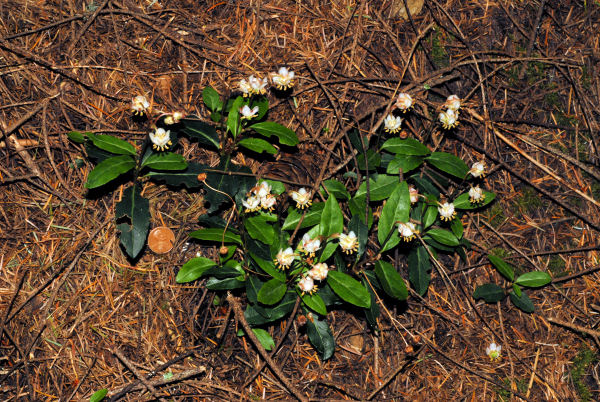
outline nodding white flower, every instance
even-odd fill
[[[253,189],[253,191],[258,197],[263,198],[270,194],[271,190],[271,186],[265,181],[262,181],[258,186]]]
[[[490,358],[493,362],[501,357],[501,345],[498,345],[493,342],[486,348],[486,353]]]
[[[255,77],[251,75],[248,80],[248,83],[251,89],[251,94],[264,94],[266,93],[266,89],[265,89],[268,83],[267,79],[266,77],[261,80],[260,78]]]
[[[144,115],[144,113],[150,109],[150,104],[145,96],[140,95],[138,96],[137,96],[132,99],[132,103],[131,110],[134,115],[138,115],[140,116]]]
[[[453,94],[448,97],[444,105],[444,107],[450,110],[457,111],[461,106],[461,102],[460,98],[456,95]]]
[[[249,196],[246,200],[242,200],[242,205],[246,208],[245,212],[253,212],[259,210],[261,205],[261,200],[259,197],[255,196]]]
[[[250,84],[244,79],[242,79],[239,84],[239,87],[244,97],[248,97],[252,95],[252,88]]]
[[[261,206],[264,210],[265,209],[269,211],[272,211],[276,202],[276,198],[273,194],[269,194],[264,197],[260,198]]]
[[[402,117],[397,117],[390,114],[385,118],[384,123],[385,127],[384,130],[393,134],[401,130]]]
[[[351,254],[358,250],[358,240],[356,235],[352,230],[347,234],[343,233],[339,235],[339,244],[342,249],[344,253]]]
[[[444,203],[439,205],[438,207],[438,211],[440,215],[441,220],[444,221],[450,221],[456,217],[456,212],[453,203],[444,202]]]
[[[313,294],[317,289],[318,288],[314,285],[314,281],[312,277],[308,275],[306,275],[298,282],[298,286],[304,295],[306,293]]]
[[[312,192],[307,191],[305,188],[301,188],[297,191],[291,191],[290,195],[291,195],[292,199],[296,202],[296,207],[300,209],[304,209],[304,208],[309,206],[312,204],[311,200]]]
[[[257,106],[251,109],[248,105],[244,105],[243,107],[238,110],[241,114],[241,118],[244,119],[252,119],[257,116],[259,111],[259,107]]]
[[[166,130],[162,128],[156,128],[155,131],[149,133],[149,137],[153,144],[153,148],[156,150],[161,151],[168,149],[168,147],[172,145],[172,143],[170,140],[170,130]]]
[[[410,241],[415,238],[415,236],[418,232],[414,223],[410,222],[405,222],[407,223],[399,223],[398,226],[398,231],[404,241]]]
[[[294,83],[294,76],[295,76],[294,72],[289,70],[285,67],[280,67],[277,73],[271,73],[271,78],[273,83],[277,89],[282,90],[286,90],[289,88],[293,87]]]
[[[472,176],[477,178],[480,177],[485,177],[486,171],[486,166],[484,162],[475,162],[472,166],[469,172]]]
[[[288,268],[293,262],[296,256],[293,251],[291,247],[288,247],[286,250],[280,249],[276,256],[275,261],[276,265],[283,269]]]
[[[481,189],[478,184],[476,187],[471,187],[468,193],[470,198],[470,202],[475,204],[483,202],[485,198],[485,194],[484,194],[482,189]]]
[[[449,109],[444,112],[439,113],[439,119],[442,124],[443,128],[448,130],[449,129],[456,127],[458,124],[458,112],[451,109]]]
[[[395,104],[396,108],[397,108],[404,112],[408,110],[412,107],[413,103],[413,99],[412,98],[409,94],[405,93],[400,93]]]
[[[183,118],[183,113],[181,112],[175,112],[170,115],[165,117],[164,121],[166,125],[171,125],[179,123],[180,119]]]
[[[418,202],[419,198],[419,193],[417,189],[413,186],[409,186],[410,200],[411,204]]]
[[[311,257],[315,255],[315,252],[319,250],[321,245],[321,241],[317,238],[313,239],[312,240],[308,234],[309,233],[305,233],[301,240],[300,249],[306,253]]]
[[[311,270],[309,270],[308,274],[312,279],[321,281],[326,279],[328,274],[329,268],[327,264],[323,263],[316,263],[318,264],[314,264]]]

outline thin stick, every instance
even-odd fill
[[[158,396],[158,392],[151,383],[146,380],[146,379],[133,365],[118,349],[113,349],[112,353],[119,358],[126,367],[140,380],[147,390],[151,392],[158,399],[163,402],[167,402],[165,398]]]

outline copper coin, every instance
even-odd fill
[[[148,246],[154,253],[159,254],[163,254],[169,252],[173,248],[173,244],[175,239],[174,233],[170,229],[166,227],[156,227],[149,233],[148,240]]]

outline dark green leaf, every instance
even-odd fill
[[[488,303],[492,303],[500,301],[506,296],[503,289],[497,285],[492,283],[486,283],[488,284],[481,285],[476,288],[473,294],[474,300],[481,299]]]
[[[255,99],[252,103],[252,107],[257,106],[259,107],[259,111],[257,117],[256,115],[256,120],[259,121],[265,116],[268,111],[269,107],[269,102],[266,96],[261,96],[257,101],[255,97]]]
[[[430,153],[429,149],[418,141],[414,139],[410,138],[405,139],[395,138],[391,138],[382,145],[381,150],[385,150],[389,152],[401,155],[411,155],[420,156],[429,155]]]
[[[89,174],[85,187],[89,189],[99,187],[111,181],[124,173],[129,171],[135,167],[135,161],[131,156],[125,155],[111,157],[100,162]]]
[[[90,397],[90,402],[99,402],[103,401],[106,396],[108,392],[108,390],[106,389],[101,389],[97,391]]]
[[[315,348],[323,361],[327,360],[333,355],[335,348],[335,341],[332,333],[327,321],[323,320],[324,321],[319,320],[317,316],[311,314],[307,322],[307,334],[310,342]]]
[[[453,219],[451,223],[451,229],[455,236],[459,239],[463,236],[464,228],[461,220],[459,219]]]
[[[330,179],[323,182],[324,187],[327,189],[328,193],[332,194],[339,200],[350,200],[350,195],[344,184],[339,181],[335,179]]]
[[[379,201],[388,198],[391,194],[395,188],[395,186],[398,181],[398,177],[380,174],[376,178],[375,180],[371,179],[369,180],[370,188],[370,201]],[[354,198],[358,198],[362,196],[366,196],[367,190],[366,182],[363,182],[355,194]]]
[[[245,281],[242,281],[236,278],[216,279],[218,278],[209,278],[205,285],[207,289],[212,290],[232,290],[241,288],[245,287]]]
[[[459,158],[449,153],[443,152],[435,152],[425,159],[437,168],[444,172],[459,178],[465,178],[469,170],[468,166]]]
[[[145,160],[142,164],[143,167],[147,167],[151,169],[158,170],[166,170],[175,171],[184,170],[188,167],[184,157],[179,154],[169,152],[167,153],[157,153],[153,154],[147,158]]]
[[[358,198],[353,198],[349,200],[348,205],[349,208],[353,217],[358,217],[363,224],[368,224],[368,228],[372,227],[373,221],[373,213],[371,208],[367,206],[366,202],[366,198],[364,195]],[[367,214],[364,213],[367,212]]]
[[[141,192],[138,185],[134,185],[126,189],[123,193],[122,200],[116,204],[115,211],[115,217],[118,219],[128,217],[131,224],[125,223],[120,224],[116,227],[121,232],[120,241],[130,258],[136,258],[145,244],[150,222],[149,200],[141,196]]]
[[[431,269],[431,265],[427,251],[423,246],[418,246],[420,247],[412,248],[408,256],[409,276],[409,280],[413,288],[419,295],[423,296],[427,291],[430,280],[430,276],[429,272]]]
[[[512,266],[500,258],[494,255],[489,255],[488,258],[490,261],[498,271],[500,273],[506,278],[510,281],[514,281],[514,270]]]
[[[273,339],[269,333],[263,329],[259,328],[252,328],[252,330],[259,341],[264,348],[265,350],[270,351],[275,345]]]
[[[258,300],[257,296],[260,289],[264,283],[255,275],[251,275],[247,278],[246,285],[246,295],[248,299],[251,303],[256,304]]]
[[[203,186],[203,183],[198,180],[198,175],[206,170],[209,166],[193,163],[189,163],[186,169],[181,171],[167,172],[159,172],[151,171],[146,174],[146,176],[154,180],[165,183],[168,185],[176,187],[184,186],[189,189],[197,188]]]
[[[136,156],[136,151],[134,146],[128,142],[109,135],[96,135],[92,136],[89,136],[95,146],[101,149],[115,154]]]
[[[360,153],[357,157],[358,168],[364,172],[367,168],[368,164],[368,171],[373,171],[381,165],[381,155],[370,149],[366,152],[367,157],[365,161],[365,154]]]
[[[310,207],[308,209],[300,227],[300,228],[304,228],[314,226],[318,224],[321,220],[321,216],[325,203],[315,203]],[[286,218],[282,226],[282,230],[291,230],[295,229],[301,218],[304,211],[298,209],[294,207],[290,207]]]
[[[198,257],[191,259],[183,265],[177,274],[176,279],[176,283],[184,283],[193,281],[199,278],[209,269],[215,266],[215,262],[209,259],[202,257]]]
[[[428,206],[423,217],[423,229],[425,229],[432,225],[435,221],[438,215],[438,208],[435,206]]]
[[[366,249],[368,238],[368,228],[360,219],[357,215],[353,215],[348,225],[348,230],[354,232],[357,236],[359,244],[357,255],[358,258],[363,255]]]
[[[205,196],[205,200],[209,205],[207,212],[211,213],[217,210],[224,202],[230,202],[230,198],[219,192],[223,192],[230,195],[240,206],[242,199],[245,199],[248,192],[256,183],[256,179],[248,174],[253,173],[248,167],[241,165],[237,165],[231,162],[231,159],[225,156],[221,158],[221,163],[215,168],[207,169],[221,171],[225,173],[208,172],[206,182],[212,187],[207,189]],[[235,175],[236,171],[245,175]]]
[[[328,283],[332,290],[342,299],[347,302],[360,307],[369,308],[371,301],[370,295],[360,282],[348,275],[337,271],[330,271],[328,275]]]
[[[383,207],[379,221],[378,232],[378,238],[379,244],[383,246],[390,233],[390,231],[395,229],[397,222],[408,222],[410,215],[410,205],[411,207],[409,187],[407,183],[404,181],[395,185],[395,188]]]
[[[248,149],[254,152],[259,153],[266,152],[273,155],[277,153],[277,149],[268,142],[262,139],[256,138],[246,138],[239,141],[239,145]]]
[[[521,297],[517,296],[515,292],[509,292],[510,298],[514,305],[523,311],[527,313],[532,313],[535,309],[535,308],[532,302],[525,292],[526,291],[521,291]]]
[[[327,310],[325,304],[323,300],[319,294],[315,293],[311,295],[310,294],[306,294],[302,296],[302,300],[305,305],[315,312],[324,316],[327,315]]]
[[[222,266],[215,266],[210,268],[203,273],[202,276],[213,276],[219,279],[232,278],[240,277],[245,274],[240,262],[233,260],[229,260]]]
[[[371,285],[376,286],[372,283],[377,279],[369,279],[369,283],[365,278],[362,278],[362,283],[368,291],[371,297],[371,305],[368,309],[364,309],[366,319],[368,323],[371,328],[378,329],[378,324],[377,319],[380,315],[380,310],[374,291],[371,287]]]
[[[434,228],[427,231],[426,233],[430,236],[436,241],[442,244],[452,247],[458,246],[460,243],[456,236],[452,232],[442,229]]]
[[[328,237],[335,233],[341,233],[343,230],[343,215],[339,205],[334,195],[332,193],[326,202],[322,212],[320,224],[320,228],[319,232],[320,235]]]
[[[471,203],[470,198],[468,192],[460,195],[453,201],[453,203],[456,209],[470,210],[482,207],[492,202],[495,198],[495,193],[487,191],[483,191],[484,197],[483,202],[477,203]]]
[[[219,136],[215,128],[211,125],[203,122],[196,116],[191,115],[187,118],[182,119],[181,122],[183,125],[182,133],[186,135],[191,139],[197,141],[201,144],[216,149],[220,148]]]
[[[378,260],[375,265],[375,273],[385,292],[390,296],[400,300],[406,300],[408,293],[406,286],[403,279],[390,263],[384,261]]]
[[[257,305],[253,306],[248,306],[245,312],[245,317],[250,325],[262,325],[266,323],[272,322],[282,318],[289,314],[293,310],[297,297],[296,292],[288,291],[280,302],[276,305],[271,307],[265,308]]]
[[[205,105],[213,112],[222,110],[222,102],[218,93],[215,89],[209,86],[206,86],[202,93],[203,100]]]
[[[189,236],[198,240],[211,241],[229,243],[236,243],[242,246],[241,238],[240,236],[229,231],[225,231],[224,234],[224,229],[218,228],[205,228],[207,229],[202,229],[189,233]]]
[[[290,146],[294,146],[298,144],[298,138],[295,133],[295,132],[286,127],[274,122],[268,121],[252,124],[249,128],[262,135],[266,137],[276,136],[281,144]]]
[[[548,273],[539,271],[533,271],[531,272],[525,273],[519,276],[515,281],[516,284],[527,287],[539,287],[544,286],[549,283],[550,283],[552,279]]]
[[[72,131],[68,133],[67,134],[68,138],[72,141],[80,144],[85,142],[85,138],[86,138],[85,134],[82,133],[78,131]]]
[[[512,288],[513,286],[513,291],[515,292],[516,296],[520,298],[522,293],[522,290],[520,286],[514,283],[513,282]]]
[[[355,129],[348,131],[348,137],[352,145],[359,153],[360,154],[364,153],[364,149],[368,149],[369,146],[368,141],[366,136],[362,136],[364,137],[362,139],[365,143],[363,148],[363,144],[361,140],[361,134]]]
[[[267,282],[263,285],[258,293],[257,297],[259,302],[268,305],[272,305],[278,303],[282,299],[285,294],[287,290],[286,284],[277,279],[273,278]]]
[[[239,110],[244,102],[243,97],[239,96],[233,101],[228,111],[227,124],[227,128],[232,134],[235,139],[241,131],[241,127],[240,123]]]
[[[386,174],[399,174],[400,170],[404,173],[409,172],[420,166],[423,162],[423,157],[419,156],[411,156],[399,155],[389,162],[386,169]]]
[[[263,271],[272,277],[277,279],[282,282],[285,281],[285,273],[277,269],[273,261],[263,259],[251,252],[250,251],[250,256]]]
[[[264,243],[270,245],[274,243],[277,237],[274,227],[268,223],[269,218],[264,215],[256,215],[246,218],[244,221],[244,226],[248,233],[251,237]]]

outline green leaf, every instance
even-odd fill
[[[371,179],[369,180],[370,188],[370,201],[379,201],[388,198],[391,194],[395,188],[395,186],[398,181],[398,177],[380,174],[376,178],[375,180]],[[366,197],[367,189],[366,182],[363,182],[355,194],[354,198],[359,198],[362,196]]]
[[[335,348],[335,341],[331,330],[327,322],[319,320],[317,316],[308,313],[309,315],[307,322],[307,334],[310,342],[315,348],[323,361],[327,360],[333,355]]]
[[[256,183],[256,179],[250,175],[252,172],[248,167],[234,164],[228,156],[223,156],[218,167],[210,169],[221,171],[226,173],[209,172],[207,175],[206,183],[212,187],[207,189],[205,196],[205,200],[210,205],[206,211],[210,214],[217,210],[224,202],[230,202],[230,198],[219,192],[224,192],[234,199],[240,205],[248,192]],[[243,175],[236,175],[235,172],[243,173]]]
[[[271,193],[273,194],[280,195],[286,191],[285,185],[282,182],[273,180],[266,179],[264,180],[260,180],[260,183],[257,184],[259,184],[263,182],[263,181],[268,183],[271,187]]]
[[[331,257],[337,248],[339,244],[338,242],[328,242],[323,249],[319,259],[319,262],[323,262],[330,258]]]
[[[465,178],[469,170],[468,166],[461,159],[456,156],[449,153],[443,152],[433,152],[429,157],[425,158],[427,161],[440,170],[444,172],[459,178]]]
[[[176,279],[176,283],[185,283],[189,282],[194,281],[199,278],[209,269],[215,266],[217,264],[215,262],[209,259],[202,257],[198,257],[191,259],[183,265],[177,274]]]
[[[462,222],[460,219],[453,219],[450,226],[452,231],[457,238],[459,239],[463,236],[464,228]]]
[[[376,285],[372,282],[378,280],[375,278],[369,278],[371,285],[367,282],[366,278],[362,278],[361,282],[368,291],[371,297],[371,305],[368,309],[364,309],[365,316],[370,327],[378,330],[378,324],[377,319],[380,315],[380,309],[374,292],[371,286],[375,287]]]
[[[101,389],[97,391],[90,397],[90,402],[102,402],[108,393],[108,389]]]
[[[378,260],[375,265],[375,273],[385,292],[390,296],[400,300],[406,300],[408,293],[406,286],[403,279],[390,263],[384,261]]]
[[[510,281],[514,281],[514,270],[512,266],[500,258],[494,255],[488,255],[488,258],[490,261],[498,271],[500,273],[506,278]]]
[[[350,200],[350,195],[344,184],[339,181],[335,179],[330,179],[323,182],[324,187],[327,189],[328,193],[332,194],[339,200]]]
[[[468,192],[462,194],[457,197],[453,202],[455,208],[465,210],[471,210],[485,206],[491,203],[495,199],[496,195],[495,193],[487,191],[483,191],[484,198],[483,202],[477,203],[471,203],[470,198]]]
[[[229,260],[222,266],[215,266],[210,268],[203,273],[202,276],[213,276],[219,279],[232,278],[237,278],[244,275],[245,273],[244,269],[242,268],[241,263],[235,260]]]
[[[363,255],[366,249],[368,238],[368,228],[360,219],[357,215],[353,215],[348,225],[348,231],[354,231],[357,237],[359,244],[357,255],[358,258]]]
[[[427,250],[422,246],[412,248],[408,256],[409,276],[409,280],[413,288],[419,295],[423,296],[427,291],[430,280],[430,276],[429,272],[431,269],[431,264]]]
[[[203,100],[205,105],[213,112],[222,110],[223,105],[219,95],[217,91],[213,88],[209,86],[206,86],[202,93]]]
[[[264,308],[258,305],[250,306],[247,307],[244,315],[250,325],[261,325],[275,321],[288,315],[293,310],[297,297],[296,292],[288,291],[282,300],[277,305],[268,308]]]
[[[251,275],[247,278],[246,285],[246,295],[250,303],[257,304],[258,300],[257,296],[260,289],[263,286],[264,282],[259,279],[257,275]]]
[[[488,284],[481,285],[476,288],[473,294],[473,298],[476,300],[479,299],[483,299],[485,302],[490,303],[501,301],[505,296],[504,290],[499,286],[495,284],[491,283],[486,283]]]
[[[267,121],[254,124],[248,127],[253,130],[259,134],[267,137],[276,136],[281,144],[292,146],[297,145],[299,141],[297,136],[294,131],[284,126],[274,122]]]
[[[218,278],[209,278],[205,285],[207,289],[212,290],[232,290],[246,287],[245,286],[245,281],[242,281],[236,278],[216,279]]]
[[[513,288],[514,293],[515,291],[516,296],[520,298],[522,293],[522,290],[520,286],[515,283],[514,282],[512,286]]]
[[[552,279],[548,273],[540,271],[533,271],[531,272],[525,273],[519,276],[515,281],[516,284],[527,287],[541,287],[551,282]]]
[[[86,135],[78,131],[72,131],[68,133],[67,134],[68,138],[72,141],[80,144],[85,142]]]
[[[306,294],[301,297],[304,304],[312,310],[319,314],[323,315],[323,316],[327,315],[327,310],[325,304],[323,300],[319,294],[315,293],[311,295],[310,294]]]
[[[260,121],[266,114],[268,112],[269,106],[269,102],[266,96],[262,96],[258,98],[254,98],[252,103],[251,108],[258,106],[259,107],[259,111],[257,116],[256,117],[256,121]]]
[[[265,350],[269,351],[276,346],[273,339],[269,333],[265,330],[260,328],[252,328],[252,330],[259,341]]]
[[[145,244],[150,222],[149,200],[141,196],[141,192],[138,185],[134,185],[126,189],[123,193],[122,200],[116,204],[115,211],[115,218],[120,219],[125,217],[129,218],[131,224],[125,223],[117,225],[117,229],[121,232],[120,241],[130,258],[136,258]]]
[[[410,138],[405,139],[395,138],[391,138],[382,145],[381,150],[383,150],[400,155],[405,155],[422,156],[429,155],[430,153],[429,149],[418,141],[414,139]]]
[[[219,136],[215,128],[211,125],[203,122],[196,116],[192,115],[181,120],[183,126],[182,133],[189,137],[190,139],[198,141],[201,144],[216,149],[220,148]]]
[[[239,95],[233,102],[228,112],[227,124],[227,128],[232,134],[235,139],[241,131],[241,127],[240,123],[239,110],[243,103],[244,103],[244,99]]]
[[[423,228],[424,229],[425,229],[432,225],[435,221],[438,215],[438,208],[435,206],[428,206],[423,217],[423,222],[422,220]]]
[[[207,229],[202,229],[189,233],[189,236],[199,240],[220,242],[229,243],[236,243],[242,245],[241,237],[240,236],[229,231],[225,231],[225,235],[223,235],[225,229],[219,228],[205,228]]]
[[[168,170],[173,171],[184,170],[188,167],[184,157],[182,155],[170,152],[166,153],[157,153],[153,154],[147,158],[145,160],[142,164],[143,167],[147,167],[151,169],[160,170]]]
[[[89,136],[95,146],[101,149],[115,154],[136,156],[137,153],[134,146],[128,142],[112,136],[108,135],[95,135],[93,136]]]
[[[360,307],[369,308],[371,301],[370,294],[360,282],[348,275],[338,271],[330,271],[328,274],[328,278],[327,282],[333,291],[342,299],[347,302]]]
[[[282,299],[285,294],[287,290],[286,284],[277,279],[273,278],[267,282],[263,285],[258,293],[257,297],[259,302],[268,305],[272,305],[278,303]]]
[[[263,259],[251,252],[250,251],[250,256],[263,271],[272,277],[277,279],[282,282],[286,280],[285,273],[277,269],[273,261]]]
[[[246,230],[251,237],[255,239],[260,241],[265,244],[270,245],[274,243],[277,237],[274,227],[268,223],[269,219],[266,215],[258,215],[249,217],[244,220],[244,225]]]
[[[122,155],[120,156],[111,157],[102,161],[89,173],[87,181],[85,185],[86,188],[90,189],[99,187],[111,181],[124,173],[129,171],[135,167],[135,161],[130,155]]]
[[[366,153],[366,161],[365,158],[365,154],[360,153],[357,157],[358,168],[364,172],[367,168],[367,164],[369,171],[375,171],[377,167],[381,166],[381,155],[370,149]]]
[[[535,309],[535,308],[532,302],[525,292],[526,291],[521,291],[521,297],[517,296],[515,292],[510,292],[509,295],[511,300],[514,305],[523,311],[527,313],[532,313]]]
[[[368,207],[366,203],[366,196],[362,196],[358,198],[355,197],[349,200],[348,205],[349,208],[353,217],[357,217],[362,223],[366,225],[368,221],[368,228],[372,227],[373,221],[373,215],[372,208]],[[367,212],[367,214],[364,213]]]
[[[308,209],[300,226],[300,228],[304,228],[314,226],[318,224],[321,220],[321,216],[325,203],[315,203],[310,207]],[[303,214],[302,210],[298,210],[297,208],[293,207],[289,207],[287,216],[282,226],[282,230],[291,230],[295,229],[299,222]]]
[[[443,229],[434,228],[427,231],[426,233],[430,236],[436,241],[442,244],[453,247],[458,246],[460,243],[459,239],[451,232]]]
[[[323,209],[319,226],[320,228],[320,235],[327,237],[335,233],[341,233],[343,230],[343,215],[339,205],[334,195],[332,193],[327,200]]]
[[[419,156],[415,156],[407,155],[409,156],[401,155],[397,155],[394,159],[390,161],[386,169],[386,174],[399,174],[400,170],[404,173],[409,172],[420,166],[423,162],[423,157]]]
[[[209,166],[193,163],[189,163],[186,169],[181,171],[158,172],[154,171],[148,172],[145,176],[157,181],[166,183],[168,185],[178,187],[183,186],[189,189],[194,189],[203,186],[203,183],[198,180],[198,175],[204,172]]]
[[[268,142],[262,139],[256,138],[246,138],[239,141],[238,145],[246,148],[254,152],[259,153],[266,152],[273,155],[277,154],[277,149]]]
[[[378,238],[379,244],[383,246],[390,233],[391,230],[394,230],[397,222],[408,222],[410,215],[410,205],[411,207],[409,187],[407,183],[404,180],[402,183],[398,183],[384,206],[379,220],[378,233]]]

